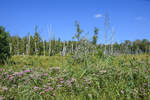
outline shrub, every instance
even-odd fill
[[[0,27],[0,64],[4,64],[6,60],[6,59],[10,57],[9,48],[9,33],[5,31],[5,28],[1,26]]]

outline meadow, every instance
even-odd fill
[[[149,100],[150,98],[150,54],[122,55],[116,56],[112,56],[102,57],[92,56],[88,57],[87,63],[74,63],[70,55],[66,56],[50,56],[52,57],[46,56],[12,56],[10,60],[4,65],[0,67],[0,100]]]

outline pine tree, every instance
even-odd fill
[[[10,53],[9,50],[10,52],[9,43],[9,33],[5,31],[5,28],[1,26],[0,27],[0,64],[4,64],[6,60],[6,59],[10,57]]]

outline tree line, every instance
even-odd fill
[[[76,51],[79,44],[80,46],[80,43],[83,37],[81,37],[81,33],[84,31],[80,29],[80,27],[79,23],[76,23],[76,33],[74,37],[73,36],[74,42],[73,40],[67,41],[61,41],[60,37],[59,39],[57,39],[53,38],[48,41],[42,40],[42,39],[38,30],[37,26],[35,27],[35,31],[33,36],[29,34],[28,35],[21,38],[22,37],[16,36],[11,36],[10,39],[9,45],[10,51],[9,51],[11,55],[41,55],[45,56],[62,55],[70,54],[74,53],[75,49]],[[145,53],[149,53],[150,51],[150,41],[146,39],[141,40],[137,40],[133,41],[127,40],[121,43],[112,43],[112,42],[108,44],[98,44],[97,42],[99,38],[98,37],[99,29],[95,27],[94,31],[93,32],[94,34],[91,41],[87,40],[90,43],[87,45],[91,46],[91,49],[95,49],[95,51],[99,49],[100,50],[104,53],[107,54],[134,54]]]

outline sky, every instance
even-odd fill
[[[10,32],[11,36],[16,35],[20,35],[18,36],[22,37],[30,33],[32,36],[34,33],[35,25],[39,26],[38,27],[38,30],[42,39],[47,40],[49,40],[48,26],[52,25],[52,33],[51,37],[55,37],[57,39],[60,37],[62,41],[67,40],[72,40],[72,38],[75,34],[76,32],[75,21],[77,20],[80,24],[82,30],[84,30],[82,36],[87,35],[88,40],[92,40],[92,37],[94,33],[94,27],[97,27],[99,30],[99,36],[98,34],[99,39],[98,42],[100,43],[104,43],[104,38],[105,34],[104,27],[104,16],[105,14],[109,14],[110,20],[110,28],[108,32],[108,42],[110,42],[111,34],[111,28],[115,29],[114,30],[114,42],[122,42],[125,40],[129,40],[133,41],[137,39],[142,39],[146,38],[146,39],[150,40],[150,0],[0,0],[0,26],[4,26],[8,32]]]

